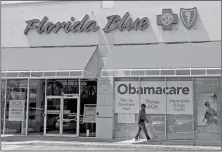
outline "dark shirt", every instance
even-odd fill
[[[143,122],[147,120],[146,117],[146,112],[142,109],[139,111],[138,122]]]

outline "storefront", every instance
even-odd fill
[[[92,2],[45,2],[29,4],[16,4],[3,6],[3,13],[2,30],[3,34],[2,65],[2,134],[36,135],[34,134],[82,137],[95,137],[101,139],[109,139],[114,138],[131,139],[135,136],[137,129],[137,117],[142,102],[147,105],[147,117],[151,122],[157,140],[186,140],[199,143],[219,144],[221,139],[221,122],[220,118],[221,96],[220,82],[221,68],[221,30],[220,7],[217,2],[120,2],[110,2],[107,7],[107,2],[96,1]],[[56,13],[60,10],[65,8],[66,12]]]

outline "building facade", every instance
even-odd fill
[[[147,117],[152,123],[153,130],[157,140],[186,140],[198,143],[220,144],[221,138],[221,122],[220,118],[221,96],[220,82],[221,66],[221,7],[220,2],[197,2],[193,1],[175,2],[104,2],[97,1],[91,2],[70,2],[46,2],[2,5],[2,55],[1,64],[2,68],[1,93],[1,114],[2,134],[71,136],[78,137],[93,137],[101,139],[121,138],[126,139],[132,139],[137,131],[137,116],[142,102],[147,105]]]

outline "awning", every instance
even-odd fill
[[[196,75],[208,75],[210,72],[213,75],[220,75],[221,59],[221,42],[209,42],[205,43],[194,43],[172,44],[161,44],[139,45],[130,45],[114,46],[112,51],[107,59],[102,71],[102,76],[142,76],[179,75],[189,75],[187,76]]]
[[[1,63],[2,67],[2,77],[13,77],[18,78],[22,77],[23,78],[28,77],[45,78],[59,78],[78,77],[95,78],[98,72],[97,67],[97,54],[96,50],[97,46],[92,46],[88,47],[60,47],[52,48],[54,47],[46,48],[2,48],[2,59]]]

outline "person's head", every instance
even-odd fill
[[[211,115],[209,114],[211,113],[206,112],[204,116],[207,120],[209,120]]]
[[[210,103],[207,101],[206,103],[205,101],[205,105],[208,109],[210,107]]]
[[[144,111],[146,109],[146,105],[145,104],[141,104],[141,107]]]

